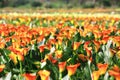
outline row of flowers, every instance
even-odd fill
[[[24,17],[20,16],[14,17],[16,16],[5,18],[5,16],[1,16],[0,33],[0,76],[2,79],[19,80],[74,80],[104,80],[102,79],[109,80],[119,80],[120,78],[120,23],[120,18],[118,17],[104,16],[77,16],[73,16],[66,14],[69,16],[53,16],[55,15],[49,16],[51,15],[45,16],[30,16]],[[20,24],[12,24],[16,21]],[[43,25],[45,22],[46,26]],[[40,25],[35,25],[37,24],[42,24]],[[32,22],[36,22],[35,24]]]

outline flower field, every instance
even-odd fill
[[[5,80],[120,80],[120,16],[117,14],[89,14],[69,13],[71,14],[65,13],[51,13],[47,14],[47,13],[43,14],[37,13],[11,13],[5,14],[0,14],[0,79]]]

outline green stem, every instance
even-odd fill
[[[69,80],[73,80],[72,79],[69,75]]]
[[[22,62],[20,60],[20,74],[22,74],[23,73],[22,68]]]
[[[59,74],[59,80],[62,80],[62,76],[61,72],[59,72],[60,76]]]

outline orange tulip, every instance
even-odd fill
[[[66,64],[66,62],[60,62],[58,63],[59,71],[59,72],[63,72],[65,68]]]
[[[41,79],[42,80],[49,80],[50,72],[46,70],[41,70],[37,73],[40,75]]]
[[[36,75],[30,74],[31,73],[26,73],[22,75],[25,77],[25,80],[36,80]]]
[[[67,66],[68,75],[70,76],[74,75],[76,71],[78,66],[80,66],[80,63],[73,65],[71,65]]]
[[[3,65],[2,63],[0,66],[0,72],[2,72],[5,67],[4,63]]]

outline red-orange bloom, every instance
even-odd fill
[[[40,52],[44,52],[45,46],[46,45],[43,45],[39,47]]]
[[[25,80],[36,80],[36,75],[30,74],[31,73],[26,73],[22,75],[25,77]]]
[[[5,67],[4,63],[3,65],[2,63],[0,66],[0,72],[2,72]]]
[[[66,62],[60,62],[58,63],[59,71],[59,72],[63,72],[65,68],[66,64]]]
[[[70,76],[74,75],[76,71],[78,66],[80,66],[80,63],[73,65],[71,65],[67,66],[68,75]]]
[[[50,72],[50,71],[45,70],[41,70],[37,73],[40,75],[41,79],[42,80],[49,80]]]

